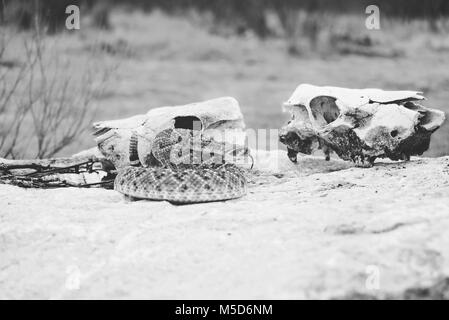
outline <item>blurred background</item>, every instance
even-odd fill
[[[282,113],[281,106],[299,83],[340,86],[357,88],[372,87],[394,90],[406,89],[423,91],[427,99],[425,105],[449,112],[449,1],[377,0],[375,4],[380,8],[380,30],[368,30],[364,24],[368,16],[364,9],[373,2],[361,0],[139,0],[0,0],[0,157],[27,158],[69,155],[94,145],[89,126],[93,121],[115,119],[140,114],[159,106],[183,104],[223,96],[232,96],[238,99],[248,128],[280,128],[289,116]],[[449,125],[445,124],[433,135],[431,147],[426,156],[449,155]],[[66,7],[73,4],[80,7],[80,30],[66,29]]]

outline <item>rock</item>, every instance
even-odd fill
[[[24,189],[8,185],[0,185],[0,298],[192,298],[214,299],[343,298],[448,298],[449,291],[449,158],[414,158],[409,162],[376,162],[373,168],[356,168],[351,163],[333,159],[329,161],[311,156],[299,157],[296,164],[290,162],[283,151],[264,152],[256,152],[255,172],[246,197],[230,201],[181,206],[175,206],[165,202],[136,201],[128,202],[113,190],[64,188],[52,190]]]

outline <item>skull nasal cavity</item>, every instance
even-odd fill
[[[202,125],[201,121],[198,117],[192,116],[186,116],[182,117],[177,117],[174,119],[175,121],[174,127],[180,129],[200,130],[202,129]]]
[[[281,134],[280,137],[279,136],[281,142],[286,143],[291,143],[295,141],[295,140],[299,140],[299,136],[294,132],[290,132],[292,131],[285,133],[286,134]]]

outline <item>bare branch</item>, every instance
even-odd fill
[[[86,66],[86,70],[77,78],[69,71],[71,67],[70,63],[62,63],[56,52],[48,50],[45,35],[37,26],[31,37],[26,39],[23,44],[23,62],[18,70],[7,70],[0,74],[0,126],[0,156],[10,158],[35,156],[39,158],[52,157],[74,142],[79,135],[86,129],[93,116],[90,109],[95,96],[99,94],[110,75],[108,68],[101,72],[91,69],[91,66]],[[4,41],[0,46],[0,53],[4,52],[2,48]]]

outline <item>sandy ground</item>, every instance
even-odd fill
[[[258,152],[255,174],[247,197],[231,201],[181,206],[149,201],[126,202],[120,194],[112,190],[82,189],[31,190],[0,184],[0,298],[82,299],[87,298],[202,298],[206,299],[225,298],[322,298],[449,297],[449,157],[415,159],[408,163],[379,162],[371,169],[354,168],[351,164],[338,160],[326,162],[320,157],[302,157],[297,165],[290,163],[283,151]]]

